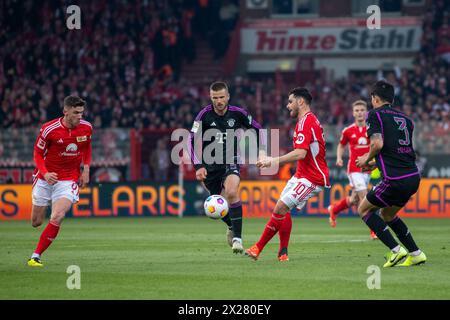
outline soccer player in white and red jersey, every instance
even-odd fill
[[[331,204],[328,208],[329,215],[329,221],[332,228],[336,227],[336,219],[339,213],[347,209],[352,206],[358,206],[359,202],[363,199],[367,193],[370,176],[370,170],[360,168],[356,164],[356,159],[369,151],[370,144],[365,123],[367,112],[367,103],[362,100],[357,100],[352,105],[355,122],[343,130],[341,136],[337,149],[336,164],[339,168],[343,166],[343,156],[347,143],[349,146],[349,159],[347,167],[347,173],[352,191],[351,195],[344,198],[335,204]],[[375,233],[371,230],[371,239],[377,239]]]
[[[90,123],[82,119],[85,106],[85,101],[76,96],[69,96],[64,99],[63,116],[46,123],[42,127],[34,147],[34,160],[36,164],[32,193],[32,227],[39,227],[44,221],[47,208],[51,204],[51,214],[49,223],[43,231],[34,253],[28,261],[28,265],[32,267],[42,267],[41,255],[50,245],[56,237],[59,231],[61,223],[66,214],[71,208],[72,204],[79,201],[79,186],[84,187],[89,183],[89,169],[91,161],[91,150],[92,128]],[[83,163],[83,170],[80,175],[81,163]]]
[[[296,207],[301,211],[308,199],[320,193],[324,187],[329,187],[329,172],[326,159],[325,141],[321,124],[310,109],[312,97],[308,90],[304,88],[294,88],[289,94],[287,108],[290,112],[291,117],[297,119],[293,141],[294,150],[280,157],[263,157],[258,160],[257,167],[262,168],[297,161],[297,169],[295,175],[290,179],[282,192],[278,201],[259,241],[247,250],[245,254],[256,261],[265,246],[278,231],[280,231],[280,249],[278,253],[278,261],[288,261],[288,245],[291,229],[290,211]]]

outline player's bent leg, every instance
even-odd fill
[[[416,244],[411,233],[408,228],[404,222],[397,214],[402,208],[398,206],[394,206],[390,207],[384,208],[381,211],[382,216],[387,223],[390,228],[394,231],[401,243],[405,246],[409,253],[404,262],[397,266],[408,266],[419,265],[425,263],[427,259],[426,255],[422,252]]]
[[[73,201],[65,197],[61,197],[53,202],[52,206],[52,210],[51,214],[50,221],[59,226],[62,222],[65,217],[66,213],[71,209]]]
[[[391,206],[389,207],[381,208],[380,213],[384,220],[388,223],[397,218],[397,213],[403,208],[401,207],[395,206]]]
[[[388,227],[385,221],[376,213],[380,208],[369,201],[366,196],[361,202],[358,208],[358,212],[360,216],[369,228],[375,232],[377,236],[381,241],[384,244],[390,249],[386,256],[386,262],[382,267],[390,267],[394,266],[402,260],[407,254],[406,250],[399,245],[390,232]]]
[[[283,200],[279,200],[276,205],[273,211],[276,214],[284,216],[285,215],[289,212],[292,208],[283,202]]]
[[[266,245],[278,231],[282,225],[285,218],[286,213],[290,211],[290,207],[286,204],[280,199],[277,203],[273,211],[273,213],[270,219],[266,225],[262,235],[259,241],[254,245],[245,251],[245,254],[254,260],[258,259],[260,254]]]
[[[232,251],[236,254],[240,253],[241,254],[244,250],[242,242],[242,217],[243,215],[242,204],[239,197],[239,191],[240,177],[236,174],[229,174],[225,179],[223,186],[224,186],[224,195],[227,200],[229,204],[229,212],[232,228]],[[228,238],[228,231],[227,233],[227,240]]]
[[[37,179],[34,184],[32,190],[32,206],[31,219],[31,223],[33,227],[37,227],[41,225],[44,221],[47,208],[51,203],[51,193],[52,188],[46,181],[41,179]]]
[[[51,201],[51,186],[45,181],[41,179],[38,179],[33,186],[32,191],[32,205],[31,222],[33,227],[37,227],[41,225],[45,219],[45,215],[47,207]],[[46,227],[41,234],[38,246],[27,263],[28,266],[33,267],[43,267],[43,263],[40,259],[40,254],[36,253],[39,247],[39,245],[42,241],[43,235],[46,231]]]
[[[36,248],[30,259],[28,261],[28,265],[32,267],[42,267],[41,256],[45,250],[49,247],[57,236],[60,228],[60,225],[65,215],[70,209],[72,205],[72,201],[64,197],[55,200],[52,205],[52,211],[49,223],[43,231],[40,237],[40,239]]]
[[[351,199],[352,203],[352,205],[354,205],[358,207],[362,199],[364,199],[367,193],[367,189],[363,189],[365,190],[356,191],[352,194],[352,198],[354,199]],[[379,239],[378,238],[376,234],[373,230],[370,229],[370,238],[373,240]]]
[[[336,221],[338,214],[344,210],[348,209],[351,205],[350,203],[351,199],[350,197],[346,197],[341,200],[338,203],[329,205],[327,209],[329,214],[329,223],[332,228],[336,227]]]
[[[44,222],[47,209],[47,206],[44,206],[32,205],[31,222],[32,226],[36,228],[37,227],[39,227]]]

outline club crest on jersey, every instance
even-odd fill
[[[191,132],[196,133],[197,133],[198,130],[200,126],[200,122],[196,121],[194,121],[193,126],[191,130]]]
[[[364,137],[360,137],[358,140],[358,144],[361,145],[367,145],[368,143],[367,139]]]
[[[76,138],[77,142],[82,142],[87,141],[87,136],[77,136]]]
[[[227,122],[229,126],[229,127],[233,127],[235,123],[235,120],[233,119],[229,119]]]
[[[77,145],[73,143],[69,144],[66,148],[66,152],[76,152],[78,149]]]
[[[297,137],[296,143],[299,144],[300,144],[305,140],[305,136],[303,134],[299,133]]]

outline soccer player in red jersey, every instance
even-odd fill
[[[341,136],[337,149],[336,166],[343,167],[343,155],[346,145],[349,144],[349,159],[347,167],[347,173],[352,191],[351,195],[344,198],[336,204],[331,204],[328,208],[329,216],[329,221],[332,228],[336,227],[336,219],[339,213],[347,209],[352,206],[357,206],[362,199],[366,196],[370,179],[370,171],[366,171],[356,165],[356,159],[369,151],[370,144],[365,123],[367,112],[367,103],[362,100],[357,100],[352,105],[355,122],[343,130]],[[371,239],[377,239],[375,233],[371,230]]]
[[[39,227],[44,221],[47,208],[51,204],[51,214],[49,223],[43,231],[34,253],[28,261],[28,265],[34,267],[42,267],[41,255],[50,245],[56,237],[59,231],[61,223],[66,214],[71,208],[72,204],[79,201],[79,186],[84,187],[89,183],[89,169],[91,161],[91,150],[92,128],[90,123],[82,119],[85,105],[85,101],[76,96],[69,96],[64,99],[63,116],[46,123],[42,126],[34,147],[34,160],[36,164],[32,193],[32,227]],[[83,165],[83,170],[80,177],[81,162]]]
[[[259,241],[254,245],[246,250],[246,255],[256,260],[265,246],[278,231],[280,231],[280,249],[278,253],[278,261],[288,261],[288,246],[292,225],[289,212],[295,207],[302,210],[308,199],[320,193],[324,187],[329,187],[329,172],[326,159],[325,141],[321,124],[316,117],[310,110],[310,105],[312,101],[312,96],[306,88],[294,88],[289,94],[287,108],[290,112],[290,116],[297,119],[293,141],[294,150],[280,157],[263,157],[258,160],[257,166],[261,168],[297,161],[297,169],[295,174],[287,183],[278,201]]]

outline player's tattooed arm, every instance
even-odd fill
[[[380,152],[383,147],[383,138],[381,133],[375,133],[370,136],[370,149],[368,153],[362,156],[357,159],[356,163],[358,167],[363,167],[367,166],[372,159]]]
[[[382,149],[384,144],[383,142],[383,138],[381,133],[375,133],[371,135],[370,140],[371,141],[370,146],[369,157],[369,161],[375,157],[381,150]]]

